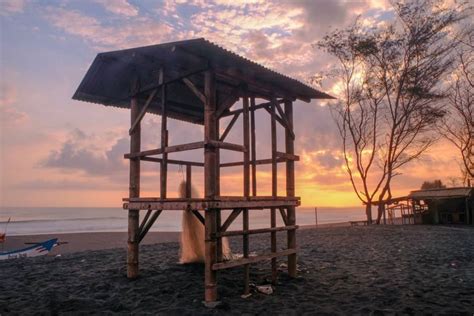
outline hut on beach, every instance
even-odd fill
[[[264,260],[271,260],[272,280],[276,282],[277,274],[276,257],[288,257],[288,274],[295,278],[297,254],[295,209],[300,203],[300,198],[295,196],[295,162],[300,158],[294,153],[293,102],[297,100],[309,102],[313,99],[327,99],[332,97],[296,80],[273,71],[200,38],[196,39],[102,53],[97,55],[73,97],[77,100],[130,109],[130,152],[123,156],[130,161],[129,197],[123,199],[123,208],[128,211],[128,237],[127,276],[132,279],[138,276],[140,242],[163,211],[191,211],[205,227],[205,302],[217,301],[217,271],[240,266],[244,267],[244,294],[249,292],[249,264]],[[179,120],[204,126],[204,137],[192,143],[169,145],[168,118]],[[266,111],[271,124],[271,150],[266,159],[257,159],[255,113],[258,109]],[[146,113],[161,114],[161,145],[157,148],[141,149],[141,122]],[[142,162],[160,164],[160,195],[155,197],[144,197],[140,195],[140,166]],[[186,166],[187,198],[171,198],[167,196],[167,171],[170,164]],[[243,178],[241,196],[221,196],[220,174],[221,168],[242,166]],[[243,236],[243,259],[224,261],[222,254],[222,239],[226,236]],[[261,196],[257,194],[257,165],[271,165],[271,196]],[[268,234],[271,252],[249,257],[249,234]],[[191,199],[192,168],[204,168],[204,197]],[[249,212],[259,209],[269,210],[269,228],[249,229]],[[170,154],[197,149],[202,149],[202,160],[190,161],[171,159]],[[242,117],[242,144],[228,143],[226,137],[240,116]],[[278,197],[277,186],[279,164],[285,167],[286,194]],[[228,150],[241,153],[242,160],[221,163],[220,150]],[[279,151],[277,147],[277,123],[284,129],[285,150]],[[287,242],[283,250],[277,246],[276,235],[278,231],[287,232]],[[242,230],[228,231],[231,223],[242,216]],[[277,213],[281,215],[284,225],[280,227],[275,226]],[[231,117],[225,128],[221,129],[221,119]],[[221,210],[232,210],[226,219],[221,217]],[[240,109],[233,106],[238,100],[242,100]]]
[[[407,196],[393,198],[387,201],[383,201],[383,210],[388,212],[389,223],[393,223],[394,214],[399,210],[401,219],[403,224],[460,224],[473,225],[474,211],[474,188],[470,187],[457,187],[455,188],[447,188],[431,189],[411,191]],[[379,203],[373,203],[378,206]]]

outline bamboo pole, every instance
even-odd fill
[[[139,265],[139,210],[134,209],[128,211],[128,233],[127,256],[127,277],[130,279],[134,279],[138,277]],[[129,198],[137,198],[140,194],[140,161],[139,157],[134,159],[130,159],[129,182]],[[138,123],[130,136],[130,153],[139,152],[141,144],[141,125]],[[137,97],[132,97],[130,105],[131,113],[131,125],[135,122],[139,114],[139,107]]]
[[[167,117],[167,86],[163,84],[162,88],[161,103],[162,108],[161,119],[161,149],[164,150],[168,145]],[[167,162],[168,154],[165,152],[163,152],[160,171],[160,195],[161,199],[166,199],[167,191]]]
[[[246,94],[243,99],[243,144],[246,150],[243,154],[243,159],[244,163],[243,168],[244,175],[243,176],[243,189],[244,197],[248,198],[250,195],[250,163],[249,165],[250,157],[250,146],[249,123],[249,99]],[[244,295],[249,295],[250,268],[249,263],[244,266]],[[244,258],[248,258],[249,252],[249,239],[248,234],[243,234],[243,246]],[[243,225],[244,231],[248,231],[249,227],[248,208],[244,209],[243,221]]]
[[[251,265],[248,264],[244,265],[244,295],[248,295],[250,292],[249,286],[250,276],[250,266]],[[244,234],[243,235],[243,257],[245,258],[249,258],[249,237],[248,233],[246,233]],[[244,233],[249,231],[249,218],[248,209],[244,209],[242,219],[243,217],[243,229]]]
[[[295,197],[295,187],[294,160],[286,160],[286,192],[288,197]],[[292,277],[296,277],[297,267],[297,255],[295,253],[288,256],[288,274]],[[285,114],[291,130],[293,130],[293,108],[292,101],[286,100],[284,106]],[[286,131],[285,136],[285,141],[286,153],[290,155],[294,155],[294,139],[287,129]],[[297,246],[296,241],[296,229],[287,231],[287,245],[288,249],[296,249]],[[287,209],[287,215],[288,225],[294,226],[296,223],[295,207],[290,205]]]
[[[271,137],[272,159],[272,196],[275,198],[277,195],[277,145],[276,122],[276,100],[272,97],[271,108]],[[277,279],[277,265],[276,258],[272,258],[271,262],[272,276],[272,283],[276,285]],[[276,232],[272,231],[271,234],[271,252],[275,253],[277,248],[276,241]],[[271,207],[271,226],[272,228],[276,227],[276,209]]]
[[[216,262],[216,242],[215,235],[217,227],[216,214],[216,209],[206,209],[205,212],[205,302],[213,302],[217,300],[217,272],[211,268]],[[206,143],[211,140],[217,140],[218,134],[216,118],[215,114],[216,108],[216,98],[215,73],[211,70],[205,72],[205,93],[206,99],[204,115],[204,133]],[[214,198],[218,192],[216,179],[217,177],[217,152],[216,147],[206,145],[204,157],[205,165],[204,169],[205,195],[206,198]]]
[[[256,143],[255,122],[255,97],[251,97],[251,109],[252,109],[250,113],[252,115],[250,116],[251,122],[251,152],[252,172],[252,196],[257,196],[257,189],[256,168]]]

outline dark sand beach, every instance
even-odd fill
[[[71,241],[83,238],[86,242],[81,248],[74,242],[57,248],[52,256],[0,262],[0,315],[59,314],[77,313],[82,314],[167,314],[171,315],[204,314],[267,314],[272,313],[286,315],[315,314],[461,314],[472,315],[474,308],[474,228],[465,227],[419,226],[397,226],[351,227],[334,227],[302,230],[297,233],[300,250],[298,279],[289,279],[283,269],[273,295],[257,293],[246,299],[241,298],[242,288],[242,268],[226,270],[219,274],[219,292],[223,304],[217,309],[208,309],[203,306],[203,267],[199,265],[179,265],[177,235],[151,234],[147,243],[142,246],[140,278],[133,282],[126,279],[124,238],[122,233],[64,235],[60,239]],[[256,285],[269,284],[266,280],[270,273],[269,261],[251,267],[251,279]],[[251,239],[251,251],[267,252],[268,242],[264,235]],[[106,245],[121,247],[113,249],[71,252],[87,248],[87,241],[98,244],[102,243],[112,239],[117,240]],[[240,251],[241,238],[233,238],[231,244],[235,253]],[[10,237],[19,241],[37,237]],[[284,247],[284,239],[280,238],[279,246]]]

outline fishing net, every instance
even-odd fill
[[[188,263],[205,262],[205,233],[204,226],[191,211],[183,211],[182,218],[182,230],[180,242],[180,263],[184,264]],[[230,259],[232,255],[227,238],[222,238],[222,250],[224,259]],[[182,198],[186,197],[186,182],[182,181],[179,186],[179,193]],[[191,189],[191,197],[197,197],[199,192],[193,187]]]

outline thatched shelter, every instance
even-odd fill
[[[293,103],[296,99],[309,102],[313,99],[326,99],[331,97],[296,80],[275,72],[211,43],[204,39],[196,39],[98,54],[74,95],[73,99],[131,109],[130,136],[130,152],[124,156],[130,160],[130,178],[129,197],[124,199],[123,207],[128,211],[128,245],[127,274],[129,278],[137,278],[139,263],[139,244],[163,210],[183,210],[191,212],[205,225],[205,301],[210,302],[217,300],[217,274],[219,270],[240,266],[245,268],[244,293],[249,291],[249,265],[262,260],[272,260],[272,279],[276,282],[277,274],[276,257],[288,256],[288,274],[296,277],[296,263],[297,255],[295,209],[300,203],[300,198],[295,196],[295,178],[294,163],[300,159],[294,152]],[[204,125],[204,139],[191,143],[169,146],[167,122],[168,118]],[[145,150],[141,148],[141,121],[147,112],[161,114],[161,147]],[[271,152],[266,159],[257,159],[255,116],[257,110],[268,111],[271,124]],[[140,192],[140,165],[142,161],[160,164],[160,195],[156,197],[141,197]],[[167,172],[169,164],[186,165],[186,181],[189,188],[187,198],[167,198]],[[242,195],[229,197],[220,195],[220,170],[225,167],[241,166],[243,174]],[[225,236],[243,236],[243,259],[223,261],[221,239]],[[271,164],[272,196],[258,196],[257,191],[257,165]],[[256,256],[249,256],[249,234],[270,234],[271,252]],[[249,229],[249,212],[256,209],[270,209],[270,227],[263,229]],[[191,198],[192,168],[204,168],[204,198]],[[195,149],[203,149],[203,162],[168,159],[168,154]],[[242,144],[226,143],[226,137],[240,116],[242,116],[243,127]],[[284,164],[286,176],[286,195],[277,196],[278,164]],[[238,151],[242,154],[242,161],[220,163],[220,150]],[[277,123],[284,128],[285,151],[277,151]],[[279,231],[287,232],[287,244],[284,250],[278,250],[275,234]],[[241,213],[243,221],[243,230],[228,231],[229,226]],[[220,134],[220,120],[225,117],[233,117]],[[281,227],[276,227],[276,214],[278,210],[285,224]],[[233,210],[226,220],[221,219],[221,210]],[[233,104],[242,99],[242,108],[234,109]],[[140,224],[140,211],[145,211]],[[257,104],[255,99],[262,99],[262,103]]]

